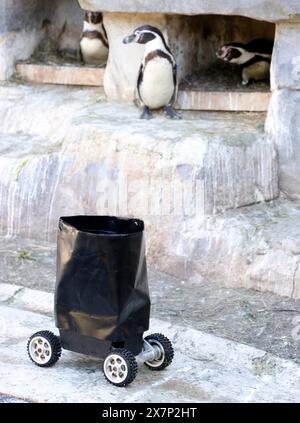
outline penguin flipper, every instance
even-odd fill
[[[141,97],[140,90],[140,86],[143,80],[143,69],[144,67],[142,62],[139,69],[138,77],[137,80],[136,91],[138,95],[138,98],[142,104],[142,105],[144,104]],[[136,94],[135,97],[137,97]]]
[[[82,65],[85,65],[85,63],[82,52],[80,45],[79,48],[79,60]]]
[[[177,71],[177,65],[178,64],[174,63],[173,68],[173,78],[174,90],[173,95],[170,102],[170,105],[173,105],[176,101],[178,93],[178,88]]]

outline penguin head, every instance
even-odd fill
[[[89,23],[94,25],[99,24],[101,23],[103,19],[102,14],[101,12],[96,12],[86,11],[84,20]]]
[[[226,44],[222,46],[217,50],[216,55],[218,58],[231,63],[236,63],[243,54],[244,50],[242,44],[234,43],[232,44]]]
[[[141,44],[145,44],[156,39],[161,39],[162,42],[166,45],[163,34],[162,33],[159,29],[150,25],[144,25],[135,29],[131,35],[126,36],[123,40],[123,44],[128,44],[133,42]]]

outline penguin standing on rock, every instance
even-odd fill
[[[242,68],[242,85],[248,85],[252,80],[257,81],[267,80],[270,76],[270,66],[274,42],[272,40],[264,39],[256,39],[247,44],[237,43],[237,42],[226,44],[219,48],[216,54],[218,58],[230,63],[234,63],[238,65]]]
[[[148,25],[144,25],[135,29],[133,33],[123,39],[123,44],[128,44],[134,42],[141,44],[145,44],[145,50],[142,62],[139,71],[137,82],[137,91],[139,99],[144,106],[143,111],[140,117],[143,119],[149,119],[153,116],[151,110],[159,109],[163,107],[168,118],[180,118],[173,108],[177,95],[177,79],[176,62],[167,44],[161,31],[155,27]]]
[[[108,44],[107,35],[103,24],[103,20],[102,13],[98,12],[93,12],[87,11],[85,14],[83,29],[80,42],[80,46],[82,61],[87,64],[105,64],[107,60],[108,54]]]

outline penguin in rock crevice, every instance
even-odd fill
[[[94,12],[86,11],[84,19],[83,29],[80,41],[80,45],[81,57],[82,61],[86,64],[102,65],[107,62],[109,45],[105,28],[103,24],[103,17],[101,12]]]
[[[135,29],[133,33],[123,39],[123,44],[128,44],[134,42],[141,44],[145,44],[145,49],[144,54],[138,75],[136,88],[139,99],[143,106],[143,111],[140,117],[143,119],[150,119],[152,116],[152,110],[163,108],[167,116],[172,119],[181,117],[173,110],[173,105],[176,100],[178,87],[177,82],[177,71],[176,62],[172,53],[164,38],[163,34],[158,28],[148,25],[144,25]]]
[[[270,66],[274,42],[272,40],[264,39],[256,39],[246,44],[236,42],[225,44],[219,48],[216,54],[218,58],[230,63],[238,64],[242,69],[242,85],[248,85],[252,81],[259,81],[268,80],[270,77]]]

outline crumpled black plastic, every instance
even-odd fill
[[[57,272],[55,298],[55,316],[56,326],[65,333],[72,333],[95,338],[101,341],[119,342],[142,335],[149,328],[150,303],[145,254],[144,225],[143,221],[136,219],[124,219],[106,216],[73,216],[60,218],[57,245]]]

